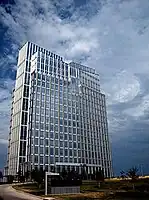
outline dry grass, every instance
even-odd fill
[[[129,192],[132,190],[132,185],[131,181],[125,180],[117,180],[119,181],[113,180],[107,180],[102,184],[101,188],[98,188],[97,186],[97,182],[95,181],[83,181],[83,183],[81,187],[81,193],[79,194],[75,194],[55,195],[49,195],[49,197],[52,197],[56,199],[57,200],[97,200],[119,199],[124,199],[120,197],[122,195],[123,197],[124,193],[121,191],[127,191],[125,194],[131,197],[131,195],[135,195]],[[44,190],[45,189],[41,190],[38,189],[36,184],[28,185],[17,185],[13,186],[15,189],[23,191],[29,193],[44,197]],[[137,180],[136,179],[135,185],[136,187],[146,185],[147,188],[149,188],[149,179],[141,179]],[[111,192],[109,191],[111,191],[117,196],[114,196],[110,194]]]
[[[107,195],[103,192],[90,192],[84,191],[84,193],[75,194],[71,194],[57,195],[50,195],[44,196],[46,195],[40,195],[43,197],[52,197],[57,200],[77,200],[75,199],[82,200],[86,200],[90,199],[92,200],[94,199],[105,200]],[[33,194],[34,192],[38,190],[35,185],[14,185],[13,188],[17,190],[23,191],[24,192]]]
[[[13,187],[14,189],[22,191],[27,192],[34,190],[37,190],[37,186],[34,184],[27,184],[25,185],[21,184],[23,185],[13,185]]]
[[[57,200],[63,200],[67,199],[65,200],[71,199],[75,199],[73,200],[78,199],[98,199],[102,200],[105,199],[106,195],[105,196],[104,192],[91,192],[87,193],[83,193],[75,194],[59,195],[49,195],[49,197],[52,197],[56,199]]]
[[[44,194],[44,189],[39,189],[36,184],[27,184],[23,185],[14,185],[13,188],[17,190],[32,194],[39,196]]]

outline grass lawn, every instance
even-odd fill
[[[135,184],[136,192],[132,191],[132,185],[131,181],[127,180],[106,180],[103,184],[102,182],[101,188],[98,188],[97,183],[96,181],[83,181],[83,183],[81,187],[81,193],[72,195],[71,194],[67,195],[50,195],[48,196],[53,197],[58,200],[113,200],[137,200],[135,199],[148,200],[149,198],[149,179],[140,179],[135,182]],[[18,190],[21,190],[25,192],[44,197],[44,189],[38,189],[37,185],[34,182],[33,184],[15,185],[13,187]],[[143,188],[144,189],[145,187],[146,192],[140,190]],[[126,192],[121,192],[124,191]]]

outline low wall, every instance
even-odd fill
[[[80,193],[80,186],[68,186],[64,187],[51,187],[51,194],[73,194]]]

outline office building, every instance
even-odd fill
[[[11,121],[9,140],[7,166],[7,173],[10,175],[16,175],[21,166],[25,165],[30,170],[36,167],[45,169],[49,171],[55,171],[60,172],[63,168],[70,169],[75,168],[80,174],[83,167],[88,174],[92,174],[101,167],[104,171],[105,177],[111,177],[113,173],[112,169],[111,152],[109,142],[107,118],[106,108],[105,95],[101,93],[100,88],[99,74],[93,69],[73,62],[69,63],[64,62],[63,58],[31,42],[28,42],[19,50],[17,74],[15,87],[13,94]]]

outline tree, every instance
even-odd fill
[[[102,169],[100,168],[101,169],[97,170],[95,174],[97,183],[98,185],[98,187],[100,187],[102,182],[104,181],[104,173]]]
[[[35,169],[34,169],[32,170],[31,171],[31,180],[34,180],[36,175],[35,173]]]
[[[86,164],[82,165],[81,174],[81,179],[83,180],[87,180],[88,176],[87,172],[86,171],[86,167],[85,169],[86,165],[84,165]]]
[[[120,177],[123,179],[127,177],[124,171],[122,170],[120,173]]]
[[[8,184],[12,184],[14,179],[14,176],[10,175],[9,176],[8,174],[7,179]]]
[[[19,169],[17,173],[18,178],[18,182],[22,182],[21,181],[22,172],[20,168]]]
[[[131,178],[133,189],[134,190],[135,190],[135,186],[134,182],[138,179],[139,175],[138,174],[138,168],[137,167],[133,167],[129,169],[126,174],[127,174],[128,177]]]
[[[30,171],[28,170],[27,170],[24,175],[25,177],[26,182],[29,178],[30,176]]]
[[[31,171],[31,179],[36,182],[39,188],[41,187],[41,183],[42,184],[45,177],[45,173],[42,169],[38,170],[40,169],[35,169]]]
[[[61,175],[64,180],[66,180],[68,176],[68,174],[64,166],[62,169]]]
[[[80,179],[79,175],[77,171],[74,170],[76,169],[72,169],[72,170],[68,172],[67,177],[68,180],[76,180]]]

